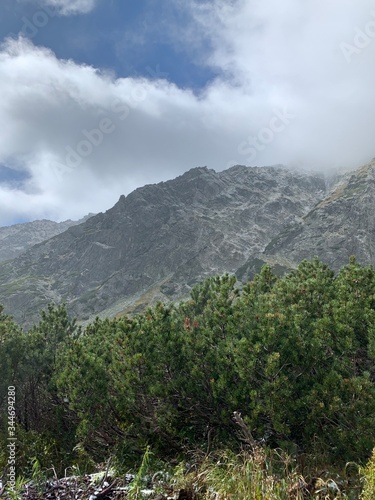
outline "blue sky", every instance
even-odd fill
[[[219,171],[235,164],[256,165],[285,164],[292,168],[331,171],[354,167],[374,157],[375,101],[375,8],[371,0],[283,0],[158,0],[3,0],[0,4],[0,127],[0,225],[43,218],[62,220],[109,209],[119,196],[147,183],[170,179],[193,167],[205,165]]]
[[[1,26],[0,35],[2,39],[12,34],[24,33],[35,44],[51,48],[59,59],[72,59],[78,63],[83,63],[115,72],[117,77],[138,76],[152,77],[158,66],[161,73],[178,85],[199,90],[215,77],[215,72],[209,67],[196,62],[209,40],[199,40],[199,49],[176,41],[175,32],[188,28],[190,20],[187,12],[168,0],[124,0],[104,0],[97,2],[96,8],[85,14],[70,16],[58,16],[55,8],[45,10],[39,2],[17,2],[13,0],[3,0],[0,9]],[[43,14],[39,12],[45,12],[49,19],[45,26],[38,28],[38,24],[44,24]]]

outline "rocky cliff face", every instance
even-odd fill
[[[282,232],[268,244],[262,257],[266,261],[277,262],[288,267],[294,267],[303,259],[312,259],[315,255],[334,269],[338,269],[349,261],[350,256],[355,256],[360,263],[375,265],[375,161],[374,161],[343,177],[326,198],[298,222]]]
[[[288,226],[302,224],[302,219],[325,196],[325,182],[323,177],[296,173],[281,167],[251,168],[237,166],[220,173],[205,168],[196,168],[171,181],[138,189],[126,197],[122,196],[115,206],[103,214],[99,214],[53,238],[31,248],[14,260],[0,265],[0,302],[20,323],[31,324],[49,301],[66,302],[70,311],[83,320],[98,314],[111,315],[130,310],[134,310],[155,299],[170,300],[186,295],[191,285],[209,275],[227,271],[233,272],[245,263],[250,257],[263,251],[268,243]]]
[[[27,223],[18,224],[6,227],[0,227],[0,262],[16,258],[22,253],[34,245],[40,243],[65,231],[70,227],[85,222],[93,213],[78,221],[69,220],[59,223],[47,220],[39,220]]]

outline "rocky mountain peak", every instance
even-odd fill
[[[31,322],[40,309],[50,302],[66,302],[71,313],[84,320],[97,314],[112,315],[136,309],[156,299],[169,301],[186,295],[192,284],[209,275],[226,272],[234,272],[252,255],[263,251],[269,241],[290,224],[298,222],[324,195],[325,183],[321,176],[296,173],[280,166],[252,168],[238,165],[222,172],[202,167],[194,168],[173,180],[137,189],[125,197],[121,196],[114,207],[30,249],[16,259],[0,266],[0,303],[22,323]]]
[[[111,316],[137,311],[156,300],[170,301],[185,297],[193,284],[210,275],[226,272],[236,273],[240,279],[249,279],[266,262],[270,262],[278,273],[294,267],[303,259],[317,256],[334,268],[340,268],[354,254],[360,262],[375,264],[375,161],[342,175],[333,187],[320,175],[293,171],[279,165],[267,167],[248,167],[237,165],[219,173],[205,167],[197,167],[170,181],[144,186],[119,199],[114,207],[30,248],[15,259],[0,265],[0,302],[20,323],[32,324],[41,309],[51,302],[66,302],[71,313],[84,321],[96,315]]]
[[[362,264],[375,264],[375,220],[373,216],[375,208],[375,162],[373,161],[352,172],[345,174],[323,200],[322,200],[297,224],[288,228],[271,241],[266,248],[263,256],[266,261],[270,258],[284,263],[288,262],[288,267],[293,267],[303,259],[311,259],[316,255],[336,270],[346,263],[353,254]]]
[[[17,224],[5,227],[0,227],[0,262],[16,258],[34,245],[38,244],[63,232],[73,226],[78,225],[84,222],[95,214],[89,214],[78,221],[67,220],[60,223],[44,219],[31,222]]]

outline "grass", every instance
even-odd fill
[[[228,450],[205,455],[201,452],[195,452],[189,464],[182,462],[173,469],[167,464],[158,461],[147,446],[142,462],[131,483],[127,486],[126,498],[130,500],[142,500],[146,498],[154,498],[158,493],[176,498],[186,498],[190,500],[302,500],[306,499],[327,500],[375,500],[375,451],[365,467],[360,467],[350,462],[339,474],[326,470],[314,474],[313,470],[305,472],[303,477],[296,459],[281,450],[271,450],[259,447],[236,454]],[[38,461],[34,458],[31,479],[34,487],[35,498],[43,498],[42,486],[46,483],[47,472],[42,471]],[[9,492],[5,498],[19,498],[26,482],[24,478],[19,478],[14,492]],[[113,476],[119,485],[124,484],[124,472],[112,472]],[[149,487],[154,493],[149,497],[143,489]]]
[[[142,498],[142,494],[141,490],[144,485],[144,479],[148,471],[149,467],[150,460],[151,454],[150,449],[148,446],[143,457],[142,462],[138,471],[130,485],[127,494],[127,498],[130,500],[137,500]]]
[[[279,450],[266,450],[262,448],[256,448],[252,453],[246,452],[236,455],[228,451],[206,457],[202,462],[196,464],[191,471],[184,475],[181,468],[175,472],[176,487],[185,489],[194,500],[302,500],[308,498],[313,498],[319,500],[337,500],[341,499],[356,500],[375,500],[374,482],[375,478],[375,462],[366,468],[364,475],[373,479],[366,479],[364,493],[368,487],[369,493],[361,497],[358,470],[355,477],[348,478],[344,471],[341,475],[333,474],[323,471],[319,477],[310,474],[303,477],[299,472],[296,461],[287,454]]]
[[[360,470],[362,474],[363,489],[361,497],[361,500],[375,500],[375,447],[372,454],[372,455],[366,467]]]
[[[264,449],[258,448],[252,454],[246,453],[235,455],[229,452],[224,452],[216,456],[207,457],[195,470],[186,475],[182,483],[184,488],[194,493],[196,499],[219,500],[235,499],[240,500],[253,500],[291,498],[304,498],[298,492],[299,486],[306,484],[298,475],[291,463],[280,456],[267,457]],[[296,488],[296,495],[292,496],[292,488]]]

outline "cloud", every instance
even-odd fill
[[[196,37],[201,33],[210,40],[212,49],[207,55],[207,63],[221,70],[229,87],[239,86],[245,94],[252,95],[264,112],[275,106],[285,105],[295,116],[292,125],[283,136],[283,146],[288,162],[305,162],[319,166],[353,165],[374,155],[375,148],[372,131],[375,124],[375,97],[372,90],[375,82],[374,60],[375,52],[375,8],[371,0],[361,0],[355,3],[350,0],[307,0],[303,2],[295,0],[276,1],[240,0],[231,2],[216,0],[212,2],[195,2],[190,5],[196,24]]]
[[[44,5],[56,8],[62,15],[85,14],[93,10],[96,5],[97,0],[42,0]]]
[[[20,218],[27,216],[62,219],[90,211],[104,210],[110,207],[122,193],[127,193],[142,184],[170,178],[193,166],[199,165],[213,147],[200,135],[204,126],[201,120],[199,100],[189,91],[182,90],[165,80],[157,79],[158,67],[150,68],[151,79],[129,78],[117,79],[91,67],[57,59],[51,51],[35,46],[25,39],[9,40],[2,48],[0,56],[0,88],[3,98],[0,104],[0,122],[5,126],[0,138],[0,164],[28,174],[21,188],[11,190],[8,185],[0,188],[0,223],[8,223],[10,213]],[[197,149],[191,151],[192,143]]]
[[[0,51],[0,125],[0,164],[21,173],[22,183],[0,185],[0,224],[10,223],[17,218],[78,218],[86,213],[108,209],[120,196],[143,184],[168,179],[200,164],[220,170],[232,164],[262,165],[279,163],[326,170],[341,167],[353,167],[374,157],[375,101],[374,87],[375,25],[375,9],[370,1],[331,0],[279,1],[241,0],[179,3],[175,1],[190,19],[189,25],[180,26],[180,44],[183,39],[188,54],[190,38],[194,56],[199,52],[199,62],[214,67],[219,76],[199,92],[178,87],[163,76],[163,61],[156,61],[145,78],[119,78],[92,67],[58,59],[49,49],[35,46],[23,38],[7,41]]]
[[[54,15],[57,13],[64,16],[80,14],[85,14],[91,12],[95,7],[98,2],[98,0],[17,0],[18,3],[30,3],[30,1],[33,1],[41,6],[45,8]],[[52,8],[51,12],[48,8]]]

